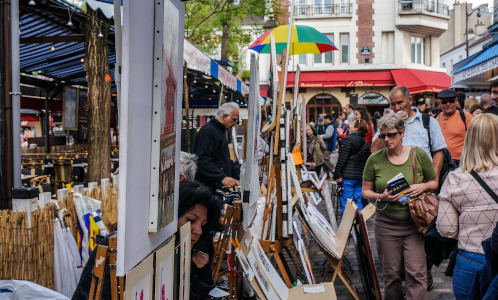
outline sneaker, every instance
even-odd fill
[[[428,269],[427,272],[427,291],[431,291],[429,290],[433,289],[433,280],[431,272],[431,269]]]

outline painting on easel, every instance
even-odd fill
[[[190,221],[180,228],[180,273],[179,296],[179,300],[184,300],[189,299],[190,293],[190,275],[191,253],[191,229]]]
[[[175,235],[167,243],[156,252],[155,271],[156,271],[155,280],[155,300],[173,300],[173,296],[174,268],[174,261],[175,253],[174,255],[175,245]]]
[[[153,262],[153,255],[151,255],[148,257],[137,266],[131,270],[126,274],[126,287],[125,300],[139,300],[152,299],[153,273],[154,269]]]
[[[149,232],[157,232],[168,225],[170,230],[174,229],[175,213],[176,209],[175,204],[177,197],[175,193],[175,184],[178,172],[175,167],[179,150],[176,146],[179,142],[176,132],[180,126],[180,122],[182,91],[182,59],[183,43],[179,43],[183,38],[183,32],[180,27],[180,8],[181,2],[177,0],[164,0],[157,2],[156,13],[154,56],[154,96],[152,117],[153,121],[152,131],[153,141],[151,155],[151,174],[149,220]]]

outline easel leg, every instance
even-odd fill
[[[118,300],[118,284],[116,274],[116,260],[117,252],[116,254],[117,248],[117,238],[115,234],[114,236],[110,237],[109,240],[109,262],[110,270],[111,292],[111,299],[114,300]]]
[[[119,277],[119,299],[121,300],[125,300],[125,277],[123,276],[124,277]]]
[[[359,300],[359,297],[358,297],[356,288],[351,280],[347,274],[343,274],[342,271],[342,259],[335,261],[334,260],[329,258],[330,264],[334,269],[334,271],[331,282],[334,283],[337,276],[338,275],[353,297],[357,300]],[[346,278],[344,275],[347,275],[347,280]]]
[[[294,246],[291,246],[289,251],[289,247],[285,247],[286,250],[289,257],[292,257],[294,262],[295,262],[296,267],[299,271],[300,272],[304,274],[304,270],[302,269],[297,256],[296,250]]]
[[[89,299],[94,300],[99,300],[101,299],[104,277],[104,272],[107,261],[107,257],[108,247],[106,246],[99,245],[96,251],[97,251],[95,259],[95,263],[93,271],[93,276],[91,286]],[[98,279],[98,283],[96,283],[97,281]]]
[[[287,273],[287,271],[278,253],[273,245],[270,245],[270,248],[274,256],[278,266],[282,274],[282,276],[288,288],[291,288],[292,286],[291,280],[290,279]]]

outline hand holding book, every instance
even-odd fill
[[[406,180],[402,173],[398,173],[398,174],[388,181],[387,184],[388,190],[392,192],[392,194],[398,195],[399,196],[398,200],[401,204],[406,205],[409,201],[408,194],[407,194],[410,190],[410,186]]]
[[[379,195],[379,201],[386,202],[398,202],[399,200],[400,195],[398,194],[393,194],[393,191],[389,191],[388,189],[385,189],[383,193]]]

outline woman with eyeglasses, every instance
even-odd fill
[[[368,131],[367,123],[363,120],[355,120],[349,130],[349,135],[342,140],[342,143],[339,149],[339,158],[334,173],[334,177],[338,184],[342,182],[343,190],[342,194],[340,196],[340,204],[341,212],[343,213],[348,199],[352,199],[357,205],[360,210],[363,209],[362,196],[362,177],[365,164],[370,154],[370,146],[364,138]]]
[[[416,147],[417,179],[418,184],[413,184],[413,156],[412,147],[402,145],[405,127],[404,120],[397,114],[388,114],[379,119],[378,125],[380,133],[379,137],[386,147],[374,153],[368,159],[364,168],[362,194],[364,198],[375,202],[377,209],[375,221],[375,235],[379,257],[381,261],[384,284],[385,299],[404,299],[404,294],[401,279],[403,267],[406,275],[406,299],[426,299],[427,280],[426,255],[424,248],[424,239],[411,217],[408,206],[399,202],[400,196],[387,189],[387,182],[401,172],[410,186],[406,193],[407,197],[415,197],[426,191],[431,191],[437,189],[436,173],[433,167],[431,159],[423,149]]]

